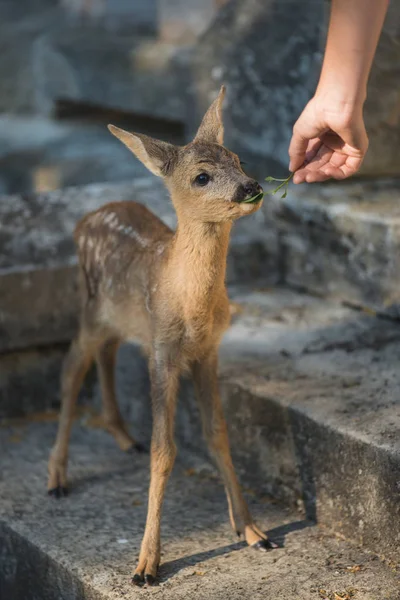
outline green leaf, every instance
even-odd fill
[[[283,199],[287,197],[289,183],[292,178],[294,174],[295,173],[290,173],[288,177],[284,179],[280,179],[269,176],[264,180],[269,183],[276,182],[280,182],[278,186],[275,189],[267,191],[264,192],[265,195],[269,194],[274,195],[283,188],[284,188],[283,195],[280,197]]]

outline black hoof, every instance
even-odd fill
[[[136,574],[132,576],[132,583],[135,585],[141,585],[143,584],[143,580],[141,576],[142,575]]]
[[[256,550],[265,552],[278,548],[278,545],[268,539],[266,540],[262,539],[257,542],[251,546],[252,548]]]
[[[135,443],[134,445],[130,447],[127,451],[127,453],[131,454],[142,453],[147,453],[148,451],[146,447],[140,443]]]
[[[48,494],[49,496],[57,499],[68,496],[68,490],[66,487],[58,486],[57,487],[52,489],[48,490]]]
[[[147,453],[148,451],[146,447],[142,444],[141,443],[137,443],[134,445],[134,449],[139,453]]]
[[[149,585],[151,586],[152,585],[155,583],[155,577],[150,574],[146,574],[145,577],[145,582]]]

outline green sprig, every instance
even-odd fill
[[[280,179],[269,176],[264,180],[269,183],[274,182],[280,182],[280,184],[273,190],[264,192],[264,194],[269,194],[274,195],[278,192],[284,187],[284,191],[281,197],[282,199],[286,198],[288,189],[288,185],[294,174],[295,173],[291,173],[288,177],[284,179]]]
[[[270,191],[265,191],[261,192],[254,196],[248,199],[243,201],[243,203],[255,203],[260,201],[265,195],[269,194],[274,195],[284,187],[284,191],[281,197],[283,199],[287,197],[289,183],[295,173],[291,173],[288,177],[284,179],[280,179],[269,176],[264,180],[269,183],[274,182],[279,182],[279,184],[274,190]]]

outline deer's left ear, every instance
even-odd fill
[[[205,115],[195,137],[194,141],[197,142],[201,141],[211,143],[223,144],[224,130],[222,119],[222,105],[225,95],[226,87],[222,86],[217,97],[211,105]]]

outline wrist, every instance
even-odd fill
[[[323,109],[327,111],[349,115],[354,115],[358,113],[362,114],[363,108],[367,95],[366,90],[366,86],[352,86],[340,85],[337,81],[332,83],[320,80],[316,91],[314,97],[315,102]]]

